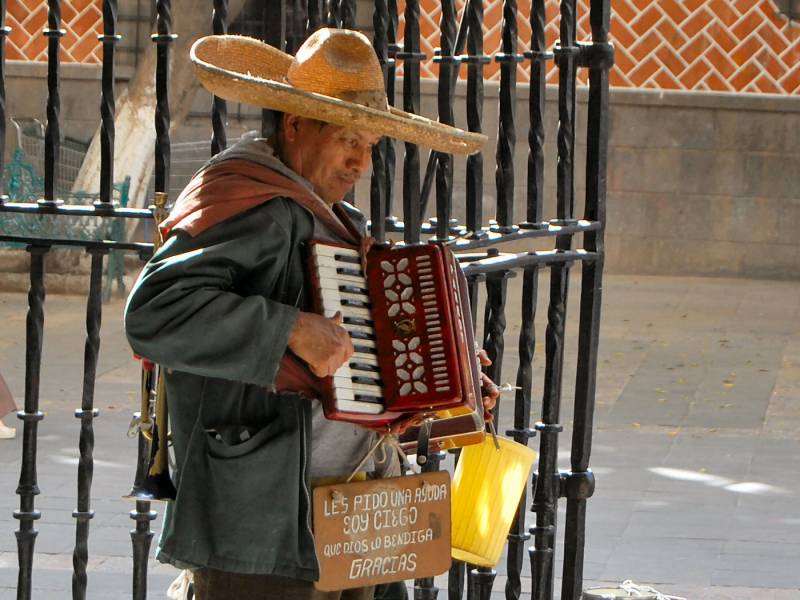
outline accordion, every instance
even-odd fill
[[[436,244],[416,245],[396,248],[374,247],[366,256],[366,277],[359,251],[354,248],[314,241],[309,243],[310,288],[316,312],[331,317],[339,310],[354,347],[354,355],[331,377],[325,378],[321,400],[327,418],[381,428],[404,416],[418,414],[432,417],[431,441],[443,446],[464,445],[482,440],[484,424],[478,367],[466,280],[452,252],[445,246]]]

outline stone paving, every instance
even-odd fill
[[[797,477],[800,449],[800,283],[763,281],[606,275],[592,457],[598,485],[588,507],[584,578],[586,587],[630,579],[691,600],[800,600],[800,484]],[[85,321],[84,299],[53,294],[46,299],[41,408],[47,414],[39,429],[37,508],[40,512],[33,584],[35,600],[70,599],[79,424],[71,414],[80,405]],[[137,405],[138,373],[121,329],[122,302],[117,300],[104,307],[102,341],[95,398],[101,416],[95,421],[94,469],[88,599],[130,599],[130,504],[120,497],[130,489],[134,470],[135,441],[125,437],[130,415]],[[0,443],[0,481],[6,491],[0,499],[0,597],[16,598],[17,559],[12,512],[20,506],[15,490],[19,478],[21,437]],[[0,361],[2,372],[21,406],[23,396],[26,295],[0,293]],[[570,292],[563,396],[560,468],[568,468],[579,288],[577,277]],[[511,281],[503,381],[514,381],[519,315],[517,279]],[[546,274],[540,282],[533,420],[540,415],[547,285]],[[151,562],[149,598],[162,598],[175,570]],[[503,396],[500,430],[510,425],[513,397]],[[506,568],[501,560],[493,598],[502,599]],[[532,584],[526,567],[522,584],[527,596]]]

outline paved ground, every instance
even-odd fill
[[[800,390],[800,283],[706,279],[606,276],[592,467],[597,475],[597,490],[589,503],[585,571],[586,586],[631,579],[692,600],[797,600],[800,596]],[[53,295],[47,298],[41,404],[48,417],[40,425],[38,464],[40,521],[34,581],[36,600],[70,598],[79,422],[71,415],[80,402],[85,312],[81,298]],[[135,444],[125,436],[130,413],[135,410],[138,375],[120,329],[121,302],[105,306],[96,403],[101,415],[95,422],[95,457],[89,599],[130,598],[130,504],[120,498],[128,490],[133,479]],[[6,491],[0,499],[0,575],[0,598],[15,598],[17,570],[14,510],[20,507],[14,491],[19,477],[21,440],[0,443],[0,482]],[[0,293],[0,366],[20,403],[23,395],[26,296]],[[568,466],[578,287],[575,279],[570,305],[560,464]],[[514,380],[518,306],[509,300],[507,349],[503,380]],[[541,398],[545,297],[538,312],[535,398]],[[150,577],[150,598],[161,598],[174,570],[154,565]],[[502,597],[505,568],[501,562],[495,590],[498,600]],[[500,426],[511,416],[510,399]],[[536,420],[541,409],[538,401],[532,414]]]

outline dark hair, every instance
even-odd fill
[[[273,110],[266,110],[263,118],[262,119],[262,137],[267,138],[271,138],[279,134],[283,126],[282,123],[284,112]]]
[[[262,127],[263,137],[271,137],[280,133],[283,127],[283,118],[285,113],[277,110],[268,110],[269,117],[264,121],[271,121],[266,127]],[[320,131],[330,123],[315,119],[311,119],[319,124]]]

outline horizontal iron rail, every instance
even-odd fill
[[[92,205],[56,204],[22,203],[12,202],[0,202],[0,212],[52,215],[75,217],[99,216],[120,218],[153,219],[152,213],[149,209],[117,208],[111,204],[99,202]]]
[[[129,242],[117,242],[109,240],[84,240],[60,238],[40,238],[25,236],[0,235],[0,243],[16,243],[36,247],[66,246],[71,247],[80,247],[88,249],[94,249],[121,250],[138,252],[144,258],[149,257],[153,250],[153,246],[151,243]]]
[[[535,265],[549,265],[567,263],[578,261],[586,262],[597,261],[599,253],[578,249],[576,250],[551,250],[522,253],[516,253],[500,254],[496,256],[489,256],[470,261],[468,257],[462,257],[462,268],[466,277],[500,271],[509,271]]]
[[[564,225],[555,221],[543,222],[533,227],[520,227],[511,232],[502,233],[482,230],[480,237],[474,238],[467,237],[458,239],[448,245],[454,251],[462,251],[496,245],[500,243],[506,243],[518,240],[545,237],[551,237],[575,234],[603,229],[603,223],[597,221],[577,220]]]
[[[601,230],[604,226],[601,221],[576,220],[565,223],[554,220],[533,224],[526,223],[510,232],[498,232],[483,228],[477,237],[457,237],[451,241],[447,242],[448,246],[455,251],[462,251],[491,246],[512,241],[535,238],[561,236]],[[386,220],[386,232],[402,233],[405,227],[403,222],[395,219],[391,220]],[[436,223],[424,223],[420,230],[422,234],[436,235]],[[451,233],[457,236],[464,233],[459,224],[455,224],[450,227]]]

